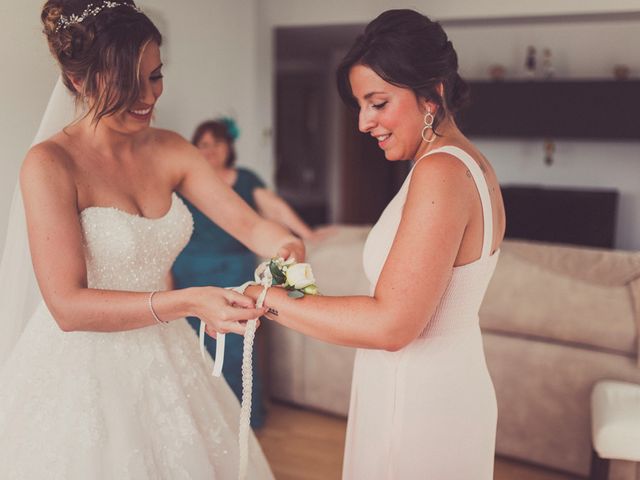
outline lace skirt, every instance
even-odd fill
[[[69,480],[104,479],[195,479],[232,479],[237,477],[239,403],[224,380],[211,376],[212,363],[200,357],[197,340],[186,321],[176,321],[164,326],[153,326],[126,332],[108,333],[62,332],[43,304],[30,321],[16,348],[0,372],[0,476],[3,480],[39,478]],[[251,435],[249,479],[273,479],[272,474],[256,439]]]

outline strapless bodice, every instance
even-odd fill
[[[162,290],[167,275],[176,257],[188,242],[193,230],[193,221],[190,213],[180,198],[174,192],[168,213],[158,218],[148,218],[111,207],[88,207],[79,214],[84,237],[84,246],[89,288],[136,291]]]

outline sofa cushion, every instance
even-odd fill
[[[321,293],[327,295],[369,295],[370,285],[365,275],[362,258],[364,245],[371,226],[339,225],[331,235],[319,242],[307,242],[307,260],[312,266],[317,285]]]
[[[637,330],[639,311],[634,301],[640,277],[640,253],[563,246],[521,241],[504,241],[501,256],[480,311],[482,328],[490,331],[517,334],[611,350],[630,355],[637,352]]]

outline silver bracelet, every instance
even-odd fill
[[[169,323],[169,322],[161,320],[157,315],[153,307],[152,301],[153,297],[157,292],[158,291],[152,291],[149,296],[148,299],[148,306],[151,313],[156,322],[161,325],[165,325]]]

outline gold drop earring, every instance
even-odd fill
[[[421,132],[421,136],[424,141],[428,143],[432,143],[435,139],[436,136],[433,130],[434,115],[431,112],[430,107],[427,107],[427,113],[425,113],[423,121],[424,126]],[[428,139],[427,136],[429,130],[431,130],[431,135]]]

